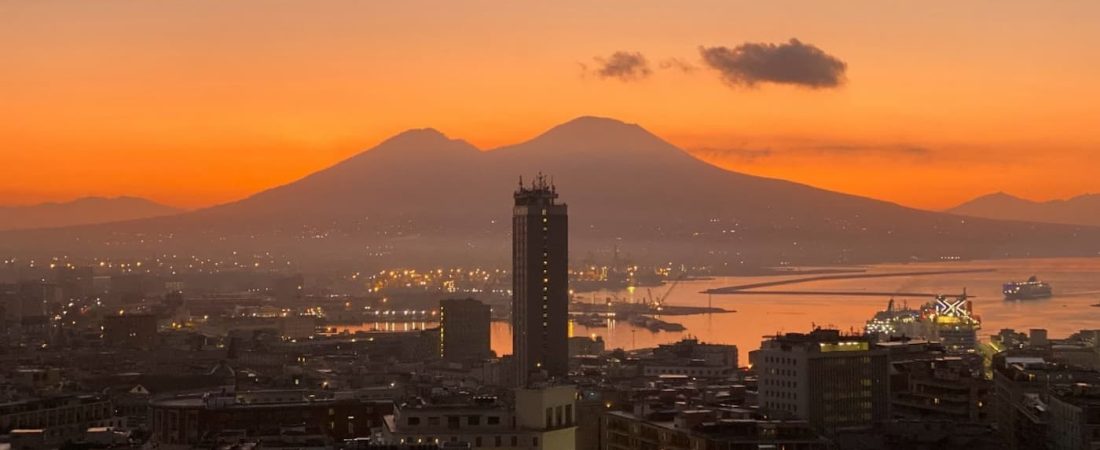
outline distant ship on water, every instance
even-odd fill
[[[1016,282],[1008,283],[1003,285],[1003,293],[1006,300],[1026,300],[1048,298],[1052,296],[1052,289],[1051,284],[1038,280],[1036,276],[1030,276],[1026,282]]]

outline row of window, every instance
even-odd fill
[[[683,375],[725,375],[729,372],[724,369],[699,369],[691,368],[693,369],[673,368],[647,368],[646,370],[647,374],[660,374]]]
[[[545,428],[552,428],[573,425],[573,404],[566,404],[568,405],[553,407],[549,407],[545,409]]]
[[[520,444],[520,436],[502,436],[498,435],[489,437],[485,436],[478,436],[474,437],[472,444],[474,448],[487,446],[487,442],[492,442],[492,447],[505,447],[507,442],[507,447],[518,447]],[[430,436],[425,437],[412,437],[401,439],[400,444],[423,444],[427,443],[436,444],[440,443],[441,439]],[[464,440],[460,440],[457,436],[443,437],[443,439],[449,442],[455,443],[460,442],[469,442]],[[538,447],[539,439],[536,435],[531,438],[531,447]]]
[[[764,360],[768,363],[772,363],[788,365],[796,365],[796,359],[794,358],[781,357],[771,356],[765,356]]]
[[[780,402],[766,402],[765,406],[770,409],[775,410],[779,410],[792,412],[796,412],[796,405],[790,403]]]
[[[460,428],[463,416],[446,416],[448,428]],[[479,426],[481,423],[481,415],[470,415],[465,417],[467,426]],[[421,417],[417,416],[411,416],[406,418],[406,424],[409,426],[417,426],[421,424]],[[437,426],[441,425],[441,416],[429,416],[427,419],[427,426]],[[500,416],[486,416],[486,425],[500,425]]]
[[[793,381],[787,380],[765,379],[761,380],[764,385],[768,386],[772,386],[788,388],[792,388],[796,387],[796,383]]]

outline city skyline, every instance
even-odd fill
[[[1100,190],[1086,168],[1099,143],[1087,124],[1097,122],[1096,64],[1083,56],[1098,42],[1098,32],[1088,24],[1099,6],[1083,1],[1044,5],[1015,1],[887,7],[866,2],[841,5],[800,4],[798,8],[737,2],[684,5],[638,4],[628,20],[616,20],[616,8],[580,3],[551,7],[472,3],[458,9],[434,1],[400,5],[330,3],[325,9],[278,3],[161,2],[155,5],[108,1],[96,7],[61,8],[51,2],[6,2],[0,44],[13,69],[0,74],[7,106],[0,116],[9,162],[0,191],[5,204],[26,204],[94,195],[138,195],[188,209],[222,203],[301,178],[405,129],[430,126],[486,149],[523,140],[554,124],[582,115],[608,116],[643,125],[689,152],[722,167],[930,209],[943,209],[985,193],[1007,191],[1040,201]],[[812,77],[740,65],[739,54],[785,50],[807,57]],[[34,182],[49,173],[58,179],[51,184]],[[124,66],[98,63],[125,59]]]
[[[0,329],[0,450],[279,449],[348,450],[928,450],[1097,450],[1100,446],[1100,187],[1093,162],[1100,156],[1100,64],[1092,56],[1100,46],[1100,4],[1094,0],[924,3],[714,0],[603,2],[280,0],[16,0],[0,2]]]

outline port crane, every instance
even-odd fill
[[[672,292],[683,279],[686,276],[682,275],[673,280],[666,291],[657,299],[653,299],[653,294],[651,289],[647,288],[649,304],[650,307],[657,308],[661,307],[669,297]]]

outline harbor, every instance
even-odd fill
[[[665,301],[665,305],[736,310],[736,314],[701,314],[676,316],[673,320],[687,328],[684,332],[652,332],[618,320],[609,327],[589,327],[576,322],[575,335],[599,335],[611,346],[629,348],[655,346],[691,336],[703,341],[735,344],[744,349],[755,348],[762,336],[820,326],[848,330],[862,330],[870,317],[883,309],[892,297],[898,306],[906,302],[915,308],[935,299],[936,294],[959,295],[964,287],[975,311],[980,311],[982,326],[976,333],[983,342],[1003,328],[1030,329],[1038,317],[1051,334],[1067,335],[1082,329],[1094,328],[1100,317],[1100,303],[1100,281],[1093,274],[1100,269],[1100,258],[1062,258],[1058,259],[1000,260],[891,264],[857,267],[843,275],[877,275],[869,277],[808,281],[800,274],[714,277],[704,281],[684,281]],[[1056,288],[1054,297],[1030,301],[1007,301],[1003,300],[1002,285],[1010,280],[1025,280],[1037,273]],[[758,286],[784,280],[788,286],[781,293],[747,294],[753,290],[735,293],[712,294],[718,290],[731,287]],[[604,292],[599,298],[612,297],[623,303],[645,303],[645,291],[631,293],[624,291]],[[606,303],[585,301],[585,311],[606,311]]]

